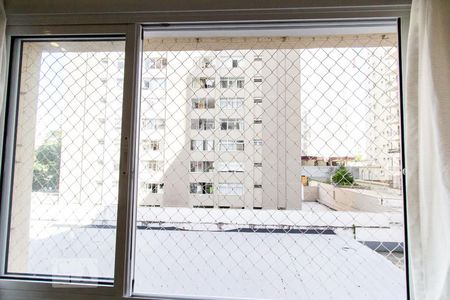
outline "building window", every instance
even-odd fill
[[[193,194],[213,194],[213,183],[205,182],[196,182],[194,183],[190,183],[190,193]]]
[[[165,125],[165,120],[163,119],[159,119],[143,118],[142,121],[142,128],[145,129],[155,130],[160,129],[164,129]]]
[[[214,121],[214,119],[192,119],[191,122],[191,129],[194,130],[211,130],[215,128]]]
[[[244,141],[242,140],[219,140],[219,150],[222,151],[244,151]]]
[[[149,151],[147,150],[154,151],[158,151],[160,150],[160,146],[161,142],[160,140],[147,140],[143,142],[143,149]]]
[[[254,103],[257,104],[261,104],[262,102],[262,97],[255,97],[254,99]]]
[[[243,184],[239,183],[219,183],[218,186],[218,194],[221,195],[235,196],[239,196],[243,195],[244,191]]]
[[[214,150],[214,140],[191,140],[191,148],[189,148],[193,151],[210,151]]]
[[[232,58],[232,68],[237,68],[239,64],[240,59],[238,58]]]
[[[254,163],[254,167],[262,167],[262,163]]]
[[[151,57],[147,57],[144,62],[145,68],[147,71],[159,69],[159,70],[163,69],[167,67],[167,60],[168,59],[160,57],[158,58]]]
[[[213,172],[214,170],[214,162],[212,161],[191,161],[190,164],[190,172],[195,173],[202,173]]]
[[[162,194],[164,190],[164,184],[162,183],[146,183],[145,186],[148,192],[152,193],[153,194]]]
[[[164,90],[165,88],[165,83],[166,83],[164,78],[153,78],[149,79],[145,79],[141,82],[143,83],[142,89],[145,90],[153,90],[151,91],[160,90]]]
[[[236,109],[241,108],[244,102],[244,98],[221,98],[220,101],[220,108],[223,109]]]
[[[163,163],[162,161],[154,160],[149,160],[145,162],[145,167],[147,170],[156,171],[154,172],[162,171],[163,167]]]
[[[197,63],[200,68],[205,69],[213,68],[214,66],[214,58],[212,57],[205,56],[200,58]]]
[[[244,168],[243,165],[245,165],[241,162],[230,161],[228,162],[218,162],[217,165],[217,171],[220,172],[237,173],[244,172]]]
[[[244,123],[243,119],[220,119],[220,129],[223,130],[243,130],[244,128]]]
[[[215,86],[215,78],[201,77],[199,78],[195,78],[192,82],[192,87],[195,89],[205,89],[214,88]]]
[[[253,81],[256,83],[262,83],[263,79],[264,78],[257,76],[259,77],[254,77]]]
[[[196,98],[192,99],[192,108],[197,109],[214,109],[215,107],[215,99],[211,98]]]
[[[254,119],[254,124],[262,124],[262,119]]]
[[[254,57],[254,61],[262,61],[262,59],[263,59],[261,54],[255,54]]]
[[[244,78],[242,77],[221,77],[220,80],[220,87],[223,88],[239,88],[239,89],[244,87]]]
[[[262,188],[262,185],[260,184],[254,184],[254,188]]]
[[[255,146],[259,146],[263,145],[263,140],[261,139],[254,139],[253,141]]]

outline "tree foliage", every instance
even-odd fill
[[[334,184],[348,186],[348,185],[352,185],[354,183],[354,179],[350,171],[344,166],[340,166],[336,171],[332,177],[332,181]]]
[[[59,188],[60,167],[61,155],[61,131],[53,131],[46,139],[44,143],[35,151],[35,159],[33,169],[33,178],[32,189],[33,191],[48,192],[58,192]]]

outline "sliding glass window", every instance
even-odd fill
[[[140,119],[164,119],[164,125],[156,129],[141,126],[140,133],[134,272],[134,294],[144,296],[267,299],[404,299],[406,295],[403,229],[398,44],[395,24],[377,27],[312,29],[298,28],[219,27],[149,28],[144,34],[142,61],[161,60],[165,62],[159,69],[142,69],[142,82],[156,80],[162,84],[147,89],[143,83],[140,102]],[[213,141],[220,146],[206,151],[192,146],[192,141]],[[148,158],[161,161],[161,171],[151,173],[144,167]],[[207,172],[192,172],[192,161],[215,165]],[[147,139],[164,141],[157,153],[144,148]],[[220,166],[241,162],[239,172],[223,172]],[[220,104],[205,108],[192,105],[199,98]],[[164,185],[164,192],[154,193],[145,187],[150,183]],[[223,105],[223,99],[239,99],[239,105]],[[197,127],[199,120],[207,120],[211,126]],[[222,147],[225,142],[234,147]]]
[[[398,34],[396,21],[381,21],[314,25],[298,23],[280,24],[258,23],[152,26],[130,26],[125,55],[125,38],[15,38],[11,70],[2,177],[0,264],[2,278],[48,281],[67,282],[107,284],[107,295],[150,298],[262,299],[405,299],[407,295],[404,227],[402,157],[402,130]]]
[[[15,131],[14,156],[11,181],[3,183],[12,185],[9,206],[9,226],[6,251],[5,275],[32,278],[49,278],[74,281],[111,281],[114,276],[114,269],[118,190],[118,169],[121,131],[122,99],[124,72],[124,40],[41,40],[21,40],[18,75],[18,97],[12,101],[16,104],[17,118],[14,125]]]

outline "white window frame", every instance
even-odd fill
[[[8,219],[10,187],[8,183],[11,177],[12,161],[11,156],[14,148],[15,114],[17,108],[19,59],[17,51],[12,53],[11,49],[19,49],[21,40],[34,38],[57,39],[79,36],[89,39],[96,37],[125,37],[126,42],[123,93],[122,134],[120,141],[120,157],[119,200],[118,204],[114,280],[113,284],[101,282],[94,285],[87,283],[72,282],[56,279],[59,288],[54,287],[55,282],[47,281],[31,280],[21,276],[6,276],[0,273],[0,292],[3,300],[16,299],[21,296],[36,299],[58,299],[63,295],[72,299],[164,299],[159,296],[132,295],[132,282],[131,273],[134,263],[132,257],[136,204],[133,200],[136,196],[138,188],[133,176],[138,160],[138,136],[140,87],[141,53],[143,25],[159,26],[159,23],[142,23],[143,19],[175,22],[179,24],[193,20],[202,20],[207,19],[216,22],[224,21],[223,11],[211,9],[211,10],[177,14],[170,12],[157,12],[133,13],[125,22],[119,13],[110,15],[105,19],[77,13],[69,13],[62,17],[57,15],[45,14],[31,17],[17,14],[8,19],[9,24],[17,24],[7,26],[6,44],[9,70],[9,81],[1,88],[8,91],[2,100],[8,99],[6,110],[8,118],[2,113],[0,123],[1,145],[0,150],[4,159],[1,170],[2,178],[0,221],[0,270],[4,270],[6,237]],[[298,7],[292,5],[283,9],[264,9],[264,14],[250,11],[246,8],[235,8],[234,14],[226,17],[226,21],[246,21],[242,26],[261,26],[270,25],[269,21],[260,23],[261,19],[287,21],[286,24],[303,24],[294,20],[317,20],[333,22],[349,20],[356,24],[388,20],[397,22],[401,39],[399,43],[400,64],[404,61],[409,23],[410,5],[402,2],[394,3],[390,1],[373,1],[373,5],[357,5],[350,3],[341,9],[336,9],[334,1],[328,0],[329,5],[317,6],[305,12],[304,7],[316,2],[311,0]],[[406,251],[406,272],[408,275],[408,251]],[[124,25],[104,25],[106,24],[126,24]],[[410,280],[408,276],[408,293]],[[258,21],[255,24],[247,21]],[[406,250],[409,245],[406,239]],[[191,299],[182,296],[180,299]],[[405,71],[403,63],[401,71]],[[406,211],[406,201],[404,207]]]

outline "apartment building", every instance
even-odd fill
[[[374,55],[369,58],[370,74],[368,77],[366,85],[369,91],[368,104],[370,108],[367,117],[370,123],[367,133],[368,140],[367,155],[364,165],[360,170],[360,178],[364,180],[377,181],[388,184],[389,186],[397,189],[401,188],[401,175],[400,132],[401,128],[400,123],[400,110],[398,84],[398,80],[399,76],[396,55],[396,49],[389,49],[387,54],[379,55]],[[377,51],[383,51],[382,48]]]
[[[183,51],[144,51],[142,78],[139,181],[139,204],[147,206],[166,206],[216,208],[285,209],[297,209],[301,208],[300,189],[300,114],[299,83],[295,82],[295,74],[285,75],[287,62],[299,62],[299,51],[263,50],[230,49],[217,51],[190,49],[188,45]],[[286,138],[286,129],[290,132],[294,138]],[[150,44],[143,47],[151,48]]]

